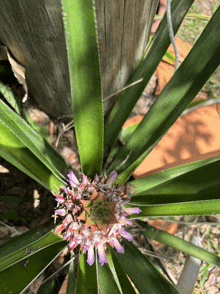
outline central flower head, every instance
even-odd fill
[[[56,234],[62,234],[64,238],[69,241],[69,248],[72,249],[79,245],[85,254],[88,250],[88,257],[87,261],[91,266],[94,261],[94,248],[98,249],[99,260],[102,265],[107,262],[105,254],[106,244],[107,243],[116,248],[117,252],[124,253],[124,249],[118,241],[118,237],[122,236],[131,241],[133,239],[131,235],[124,230],[123,226],[132,225],[132,222],[125,217],[129,214],[141,212],[139,208],[126,208],[123,206],[129,202],[129,201],[123,191],[123,187],[119,187],[112,184],[118,174],[114,171],[106,178],[102,176],[96,176],[92,182],[83,174],[81,184],[72,171],[68,176],[71,188],[60,187],[60,194],[55,194],[59,209],[55,210],[55,216],[60,215],[63,219],[61,224],[57,226],[54,232]]]

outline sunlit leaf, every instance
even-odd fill
[[[68,56],[73,109],[74,123],[81,164],[82,172],[92,178],[96,173],[100,174],[101,170],[103,147],[103,110],[101,84],[99,60],[95,13],[94,1],[90,0],[62,0],[64,23]]]

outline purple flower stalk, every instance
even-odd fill
[[[119,187],[113,183],[117,175],[118,174],[114,171],[106,178],[96,175],[92,183],[83,173],[81,184],[72,171],[68,175],[71,188],[60,187],[60,194],[55,194],[58,205],[58,209],[55,212],[55,218],[57,214],[62,217],[62,223],[55,228],[54,233],[57,234],[62,234],[64,239],[69,241],[69,249],[71,250],[80,245],[80,247],[83,251],[83,253],[87,253],[87,261],[89,265],[92,265],[94,261],[94,249],[96,248],[98,252],[99,261],[102,265],[107,262],[105,252],[107,243],[114,248],[120,253],[124,253],[124,249],[117,239],[121,236],[130,241],[133,239],[131,235],[125,231],[124,226],[133,226],[132,222],[126,218],[127,215],[140,212],[140,208],[126,208],[124,207],[129,201],[123,191],[123,187]]]

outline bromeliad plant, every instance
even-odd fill
[[[220,28],[220,6],[216,11],[195,45],[143,119],[141,123],[125,129],[121,129],[170,43],[166,18],[161,23],[148,51],[139,63],[128,84],[143,79],[140,83],[123,91],[117,100],[104,127],[102,94],[94,4],[92,0],[62,0],[68,53],[74,124],[80,158],[82,175],[81,179],[77,179],[73,172],[68,173],[68,181],[61,172],[67,167],[63,160],[46,141],[15,112],[0,100],[0,155],[54,193],[58,205],[54,215],[56,226],[55,230],[44,235],[40,226],[0,246],[0,293],[20,293],[29,286],[60,253],[67,244],[70,250],[79,248],[79,261],[76,282],[73,263],[70,264],[67,293],[142,293],[179,293],[175,287],[163,277],[147,257],[142,254],[132,242],[132,237],[127,230],[132,226],[132,218],[140,219],[151,216],[203,215],[220,213],[219,185],[220,181],[220,158],[216,157],[180,166],[137,180],[130,181],[134,191],[131,200],[126,193],[125,185],[132,173],[154,147],[193,99],[220,63],[220,39],[218,35]],[[190,243],[150,227],[143,222],[144,235],[164,243],[207,262],[220,266],[220,258]],[[193,0],[172,0],[173,28],[176,33]],[[53,279],[40,287],[38,293],[58,293]],[[103,145],[107,146],[108,151],[103,162]]]

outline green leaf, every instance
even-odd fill
[[[128,85],[133,83],[140,79],[144,80],[140,83],[123,91],[116,102],[112,110],[107,122],[105,126],[105,145],[111,147],[116,139],[120,130],[125,122],[136,103],[154,72],[157,66],[166,52],[167,49],[170,44],[170,40],[169,35],[166,15],[161,22],[158,28],[149,50],[146,56],[139,63],[137,68],[132,75],[131,79],[128,81]],[[194,0],[173,0],[172,3],[172,14],[173,28],[175,34],[183,20],[185,15],[192,4]]]
[[[41,285],[37,292],[37,294],[54,294],[55,289],[57,290],[59,289],[56,289],[57,285],[55,280],[50,280],[46,282]],[[58,293],[57,291],[56,293]]]
[[[179,292],[175,287],[166,280],[154,266],[147,257],[142,254],[136,247],[136,246],[126,240],[123,239],[123,243],[125,250],[125,254],[115,253],[115,254],[121,265],[132,281],[137,289],[141,294],[162,294],[160,293],[169,294],[178,294]]]
[[[112,170],[115,170],[119,173],[126,171],[124,177],[128,177],[131,172],[139,165],[143,157],[148,155],[154,146],[164,135],[199,91],[220,63],[220,40],[217,36],[217,33],[220,29],[220,6],[216,11],[198,40],[174,75],[160,94],[155,102],[128,141],[121,149],[119,153],[113,161],[108,171],[109,174]]]
[[[44,225],[42,225],[38,227],[30,230],[20,235],[15,237],[7,242],[0,245],[0,260],[1,260],[5,257],[26,246],[33,243],[33,242],[39,240],[42,236],[43,238],[44,230],[45,230]],[[1,261],[0,263],[1,265]]]
[[[70,294],[74,294],[75,282],[75,274],[74,267],[75,263],[76,262],[72,261],[69,266],[68,278],[67,289],[66,293]],[[71,254],[71,258],[73,258],[73,254]]]
[[[191,243],[172,235],[162,230],[160,230],[146,224],[146,223],[142,222],[141,226],[142,225],[144,229],[143,233],[147,238],[151,238],[166,245],[181,251],[185,253],[195,257],[206,262],[211,263],[220,267],[220,257],[201,248]]]
[[[83,294],[81,293],[90,294],[98,294],[97,278],[96,273],[96,262],[94,262],[92,266],[89,265],[86,260],[87,258],[86,254],[84,254],[81,249],[79,256],[79,263],[77,275],[76,285],[75,294]]]
[[[29,258],[29,256],[33,255],[42,250],[42,248],[48,247],[50,245],[54,243],[61,242],[62,240],[60,236],[55,235],[51,232],[50,232],[38,240],[19,249],[17,251],[13,250],[11,254],[5,255],[4,251],[3,253],[3,257],[0,262],[0,271],[1,271],[24,259]],[[64,243],[62,241],[63,247],[66,245],[66,240]]]
[[[1,82],[0,83],[0,92],[4,98],[12,107],[18,114],[24,117],[24,112],[23,110],[21,101],[17,98],[13,92],[9,87],[5,85]]]
[[[207,159],[198,161],[186,164],[174,167],[161,172],[156,173],[142,178],[131,181],[129,183],[134,189],[134,195],[143,195],[149,190],[160,185],[187,173],[191,171],[196,170],[200,167],[204,166],[210,163],[220,160],[220,157],[215,157]]]
[[[61,157],[49,144],[49,143],[36,132],[20,117],[3,102],[0,99],[0,152],[1,156],[25,173],[36,180],[47,188],[47,189],[54,190],[54,185],[59,185],[65,184],[64,177],[61,173],[67,166]]]
[[[19,139],[15,134],[9,130],[9,128],[0,121],[0,155],[6,160],[12,164],[32,178],[37,181],[43,186],[48,189],[52,191],[57,190],[56,186],[59,187],[65,183],[51,173],[52,172],[32,153]]]
[[[90,0],[62,0],[63,7],[64,25],[65,29],[70,73],[74,123],[81,164],[83,173],[92,178],[96,173],[99,174],[101,173],[103,146],[103,110],[101,84],[99,60],[95,13],[94,1]]]
[[[134,294],[136,293],[129,280],[123,268],[120,264],[114,253],[114,251],[111,247],[106,254],[108,264],[111,270],[118,287],[119,288],[121,293],[123,294],[124,293]]]
[[[118,294],[122,293],[120,292],[113,275],[110,269],[108,264],[105,263],[105,264],[101,266],[99,262],[97,260],[98,276],[98,281],[100,288],[102,294]]]
[[[64,247],[66,242],[64,241],[52,245],[45,248],[39,251],[35,254],[29,257],[22,262],[21,263],[17,263],[1,272],[0,279],[0,293],[3,294],[16,293],[20,293],[26,289],[45,269],[61,252]]]
[[[59,177],[64,179],[63,174],[62,176],[61,172],[68,167],[67,166],[64,160],[39,133],[35,131],[19,116],[10,109],[4,102],[0,100],[0,121],[7,126],[10,130],[12,132],[20,139],[22,143],[36,155],[53,173]]]
[[[127,217],[129,218],[141,218],[147,216],[169,216],[190,215],[209,215],[220,214],[220,200],[206,200],[202,201],[195,201],[176,203],[169,204],[155,205],[140,206],[141,212],[137,215],[131,215]],[[129,207],[138,206],[133,201],[132,206],[128,205],[125,207]]]
[[[160,184],[150,189],[145,190],[138,194],[132,196],[130,204],[132,203],[144,205],[151,204],[159,204],[176,203],[192,201],[207,200],[216,199],[220,199],[219,191],[220,179],[220,161],[219,157],[215,159],[218,161],[209,162],[213,160],[205,160],[206,165],[201,165],[205,161],[199,162],[200,167],[194,169],[178,176],[174,178]],[[197,165],[195,163],[190,165],[190,167]]]

